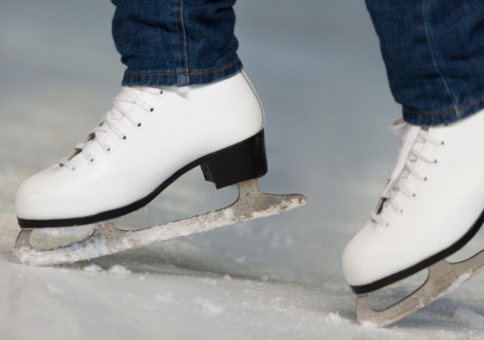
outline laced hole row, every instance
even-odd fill
[[[154,113],[155,109],[154,107],[151,107],[149,110],[150,113]],[[161,92],[157,95],[161,96],[164,95],[164,91],[162,90],[159,91]]]
[[[110,147],[106,147],[108,148],[104,148],[104,152],[108,154],[112,152],[112,148]],[[120,138],[122,142],[124,142],[128,141],[128,136],[126,135],[124,135]],[[94,157],[90,157],[92,158],[88,159],[88,163],[92,164],[95,163],[95,159]],[[70,168],[69,166],[69,170],[73,172],[76,171],[76,167],[75,166],[71,166]],[[136,125],[137,128],[140,128],[144,125],[140,122],[139,121]],[[154,106],[153,108],[152,106],[149,110],[150,113],[153,113],[155,110]],[[162,90],[160,90],[159,96],[165,95],[163,94],[166,93]]]

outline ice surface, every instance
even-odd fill
[[[2,121],[0,125],[0,339],[104,339],[261,339],[408,340],[437,339],[442,340],[483,339],[484,274],[478,275],[452,292],[399,322],[384,329],[361,328],[355,324],[355,297],[344,281],[340,266],[344,246],[363,225],[393,167],[399,144],[387,127],[400,115],[400,108],[394,104],[389,90],[376,36],[363,2],[306,0],[293,2],[246,0],[237,3],[238,20],[236,28],[241,45],[240,54],[247,72],[262,98],[267,113],[266,134],[270,173],[259,181],[261,190],[271,193],[304,193],[309,199],[306,208],[286,214],[63,267],[42,268],[20,265],[13,259],[11,251],[18,232],[14,206],[15,192],[22,181],[66,155],[97,123],[119,91],[119,81],[124,71],[113,45],[110,30],[113,6],[105,1],[4,1],[0,15],[0,70],[0,102]],[[220,208],[235,200],[237,191],[231,187],[216,192],[197,169],[179,180],[148,207],[116,222],[127,230],[153,225]],[[468,255],[482,248],[483,236],[479,234]],[[110,274],[113,267],[122,272],[132,271],[129,275]]]
[[[47,290],[48,294],[64,294],[64,289],[57,288],[51,285],[52,284],[47,284]]]
[[[469,308],[460,306],[455,311],[453,315],[453,320],[459,323],[466,325],[472,329],[482,331],[484,331],[484,317],[481,315],[475,312]]]
[[[171,292],[166,292],[168,293],[161,294],[157,294],[155,297],[155,301],[159,303],[165,303],[172,304],[177,302],[173,299],[173,293]]]

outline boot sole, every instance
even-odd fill
[[[354,293],[360,295],[367,294],[385,287],[404,279],[450,256],[462,248],[474,237],[481,227],[484,222],[484,210],[476,221],[464,236],[463,236],[457,241],[449,247],[430,257],[406,269],[379,280],[369,284],[358,286],[350,286]]]

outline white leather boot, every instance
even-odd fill
[[[464,246],[477,232],[484,220],[484,111],[450,125],[425,128],[407,124],[400,119],[392,127],[397,133],[405,130],[398,160],[389,182],[381,195],[381,201],[362,230],[347,246],[343,256],[343,270],[347,281],[356,294],[366,294],[391,284],[439,262],[439,266],[430,277],[426,287],[421,289],[415,298],[402,301],[405,305],[396,306],[383,317],[384,312],[370,314],[366,301],[358,304],[359,322],[364,324],[365,318],[381,326],[394,321],[425,305],[471,276],[475,268],[466,269],[460,279],[456,268],[448,266],[444,259]]]
[[[25,229],[89,224],[121,216],[143,207],[182,174],[197,166],[201,166],[207,180],[213,181],[218,188],[263,176],[267,171],[263,135],[263,109],[257,95],[243,72],[228,79],[207,85],[197,85],[184,88],[172,87],[123,87],[121,93],[114,99],[114,108],[105,115],[102,122],[82,143],[78,144],[70,156],[26,181],[19,189],[16,199],[16,207],[19,224]]]

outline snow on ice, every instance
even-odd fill
[[[85,267],[84,266],[84,271],[87,272],[102,272],[103,270],[99,265],[95,264],[91,264]]]
[[[339,314],[339,312],[334,313],[330,312],[328,316],[326,317],[326,321],[338,323],[349,323],[350,321],[341,317]]]
[[[131,270],[129,270],[125,267],[120,265],[115,265],[109,269],[108,272],[109,274],[122,275],[126,275],[131,274]]]
[[[208,300],[200,298],[196,298],[194,301],[195,303],[200,304],[203,311],[210,314],[219,314],[223,312],[225,310],[222,306],[214,304],[214,303]]]

